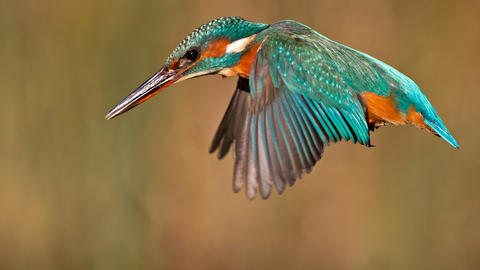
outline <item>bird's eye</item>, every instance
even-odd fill
[[[188,60],[192,61],[196,60],[199,54],[198,50],[196,49],[191,49],[187,51],[184,57]]]

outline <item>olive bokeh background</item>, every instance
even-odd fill
[[[285,1],[183,1],[5,0],[0,5],[0,269],[480,269],[480,105],[480,1],[461,0]],[[421,87],[460,146],[458,151],[444,141],[414,127],[384,127],[371,134],[374,149],[343,142],[329,147],[313,171],[280,196],[274,194],[264,201],[259,197],[252,201],[232,192],[233,161],[230,154],[222,162],[206,152],[234,90],[236,79],[209,76],[190,80],[171,87],[134,110],[110,121],[103,119],[109,110],[161,67],[170,53],[184,37],[201,24],[221,16],[240,16],[249,20],[267,23],[288,19],[299,21],[336,41],[369,54],[391,65],[410,77]]]

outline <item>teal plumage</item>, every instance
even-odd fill
[[[232,146],[235,161],[234,189],[237,193],[245,185],[248,199],[254,198],[258,188],[263,198],[268,198],[273,186],[280,195],[287,185],[293,185],[295,180],[310,172],[317,161],[322,157],[325,146],[343,140],[370,146],[370,131],[382,125],[411,123],[443,138],[457,149],[459,145],[450,134],[432,106],[416,84],[403,74],[379,60],[328,39],[305,25],[292,21],[282,21],[269,25],[249,22],[239,18],[226,17],[215,20],[203,25],[189,35],[172,53],[161,70],[113,109],[106,117],[110,119],[134,107],[173,83],[193,77],[210,74],[220,74],[226,76],[239,76],[236,90],[210,148],[211,153],[218,151],[218,157],[223,158]]]
[[[192,48],[197,48],[202,51],[206,49],[210,41],[223,38],[227,36],[233,42],[239,39],[250,36],[263,30],[269,26],[268,24],[249,22],[237,17],[224,17],[219,19],[206,23],[195,30],[183,40],[171,54],[167,60],[166,65],[170,66],[174,60],[178,59],[185,55],[186,51]],[[240,59],[241,53],[230,53],[218,58],[207,58],[203,59],[193,67],[191,69],[187,70],[185,75],[193,74],[207,70],[213,70],[218,68],[222,68],[226,66],[233,66],[237,64]]]
[[[269,37],[264,42],[262,48],[264,57],[269,57],[267,61],[277,69],[283,80],[287,80],[289,90],[306,95],[315,101],[343,108],[348,107],[360,110],[359,104],[355,101],[354,94],[362,94],[368,91],[384,97],[395,96],[394,100],[397,107],[402,113],[407,113],[411,106],[415,107],[416,111],[421,113],[425,119],[437,133],[455,147],[459,146],[449,133],[432,106],[416,84],[412,80],[388,65],[372,57],[332,41],[300,23],[291,21],[283,21],[270,25],[272,26],[256,38]],[[290,74],[287,73],[290,68]],[[300,80],[303,84],[299,84]]]
[[[178,45],[167,59],[166,64],[170,64],[173,60],[181,58],[185,54],[187,50],[193,47],[205,47],[209,42],[218,38],[222,38],[227,36],[233,41],[255,34],[269,27],[269,25],[267,24],[251,22],[244,20],[238,17],[223,17],[204,24],[195,30],[190,34]]]

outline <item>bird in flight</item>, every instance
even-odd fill
[[[426,97],[412,80],[390,66],[368,55],[335,42],[300,23],[287,20],[269,24],[250,22],[238,17],[224,17],[209,22],[196,29],[176,47],[160,70],[112,109],[105,118],[111,119],[133,108],[173,84],[188,79],[205,75],[218,74],[229,77],[238,76],[237,86],[229,105],[211,144],[210,153],[217,151],[219,159],[224,158],[231,146],[235,162],[233,188],[236,193],[244,186],[248,199],[254,199],[258,189],[263,199],[268,198],[273,186],[280,195],[287,185],[292,186],[297,179],[311,172],[312,168],[321,157],[326,146],[343,140],[370,146],[370,132],[381,126],[410,124],[440,137],[456,148],[458,144],[449,132]]]

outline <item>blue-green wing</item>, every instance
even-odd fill
[[[447,129],[433,107],[418,86],[409,78],[392,67],[368,55],[333,41],[321,35],[308,27],[297,22],[289,21],[282,21],[272,25],[268,31],[277,32],[271,36],[273,42],[264,43],[266,47],[270,45],[272,51],[276,50],[287,60],[291,62],[303,58],[313,58],[310,54],[314,54],[313,59],[310,60],[320,76],[329,75],[340,76],[352,91],[360,95],[368,92],[384,97],[390,97],[400,114],[407,115],[412,107],[423,116],[425,123],[432,129],[434,134],[438,135],[458,149],[458,145]],[[314,91],[313,95],[309,93],[313,99],[326,103],[331,101],[328,95],[324,95],[319,91]],[[330,94],[341,100],[344,93],[337,93],[335,87],[330,87]],[[286,55],[292,51],[301,57]],[[268,58],[272,64],[279,60]],[[318,79],[314,77],[311,81],[318,83]],[[302,75],[308,78],[308,73]],[[284,50],[283,54],[280,50]]]
[[[244,131],[246,142],[235,149],[237,166],[235,176],[246,179],[248,194],[248,182],[255,178],[263,197],[269,194],[273,183],[279,193],[283,191],[285,183],[292,185],[296,179],[309,172],[322,155],[325,146],[341,140],[351,140],[369,146],[369,134],[365,114],[365,109],[359,97],[345,81],[330,58],[320,49],[302,35],[297,36],[280,32],[275,32],[268,35],[261,44],[253,64],[250,76],[250,89],[252,98],[251,115],[247,120]]]
[[[352,90],[328,60],[324,58],[317,48],[311,44],[300,39],[279,33],[271,33],[263,41],[253,63],[247,91],[237,90],[211,147],[211,153],[219,147],[219,159],[225,155],[231,143],[233,143],[235,163],[234,190],[238,191],[245,185],[248,198],[253,198],[258,187],[263,198],[268,198],[273,185],[279,194],[283,192],[286,184],[291,185],[305,174],[310,172],[312,168],[321,157],[325,146],[343,140],[350,140],[369,146],[369,134],[365,114],[365,107],[358,95]]]
[[[407,77],[391,67],[376,59],[330,40],[302,24],[290,21],[283,21],[271,25],[269,28],[257,35],[256,40],[261,43],[252,66],[249,80],[241,78],[231,103],[212,143],[211,152],[219,148],[218,155],[221,159],[228,151],[232,143],[235,161],[234,189],[237,193],[245,185],[248,198],[252,199],[255,195],[258,187],[263,198],[268,198],[273,185],[279,194],[283,192],[286,184],[291,185],[305,174],[310,172],[317,161],[321,158],[325,146],[343,140],[349,140],[370,146],[370,140],[366,117],[367,109],[362,93],[370,92],[385,97],[393,96],[396,108],[401,112],[407,112],[412,106],[424,116],[426,122],[430,127],[454,146],[459,147],[446,129],[431,105],[415,83]]]

